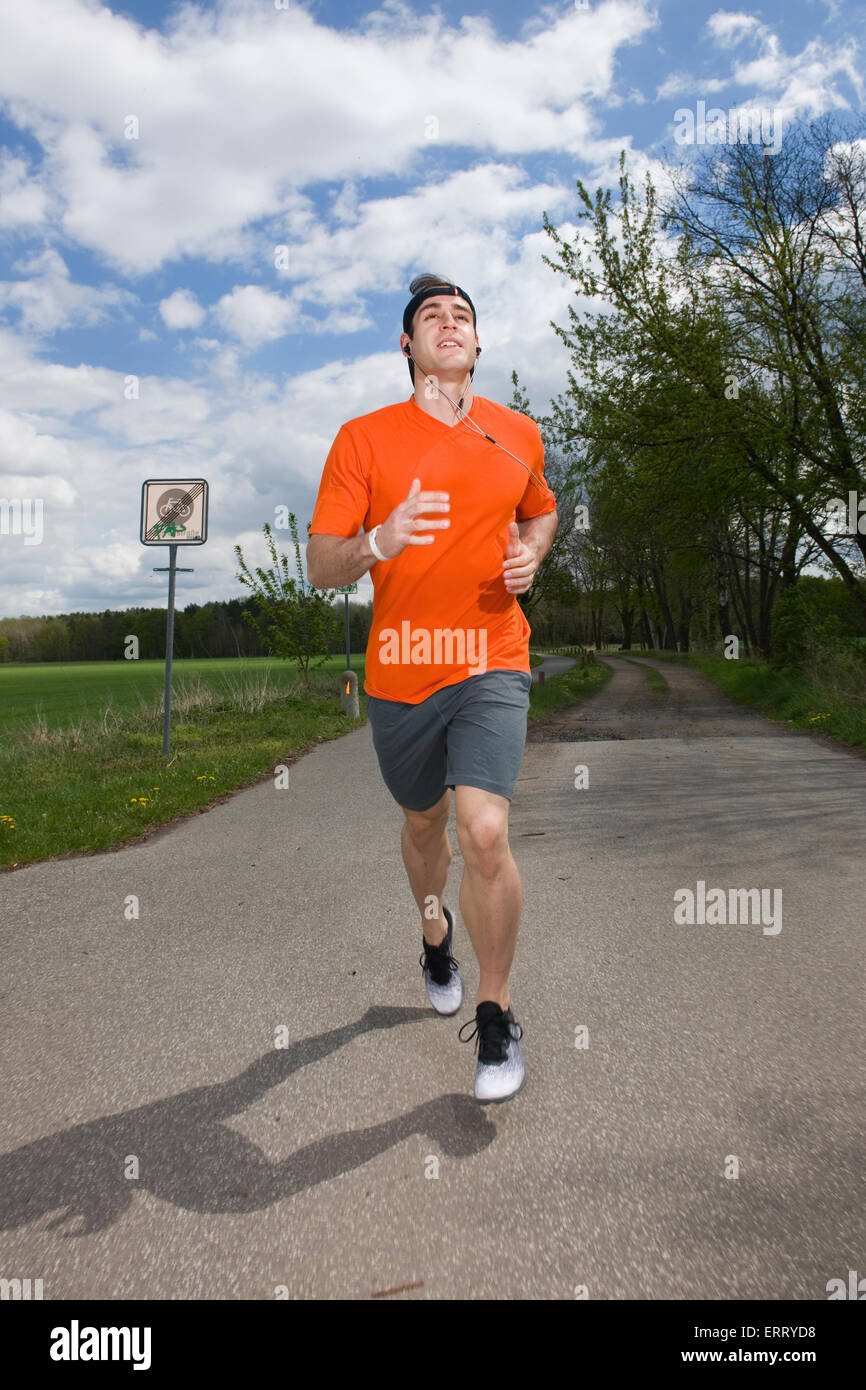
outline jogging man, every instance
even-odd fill
[[[528,653],[530,627],[515,596],[528,590],[558,528],[555,498],[543,478],[543,447],[539,430],[529,418],[473,393],[472,380],[479,349],[474,305],[466,292],[441,276],[424,275],[412,280],[400,341],[415,389],[410,399],[349,421],[339,430],[324,467],[307,546],[307,578],[316,589],[345,586],[372,569],[373,618],[366,656],[367,714],[383,780],[405,815],[401,838],[404,863],[422,921],[422,968],[429,1001],[439,1014],[455,1014],[463,1002],[463,980],[452,952],[455,918],[442,899],[452,855],[446,827],[455,790],[457,835],[465,865],[458,902],[480,967],[474,1031],[478,1056],[474,1093],[479,1102],[508,1100],[524,1083],[525,1067],[519,1043],[523,1033],[511,1010],[509,980],[522,904],[522,885],[508,843],[508,814],[524,750],[531,678]]]

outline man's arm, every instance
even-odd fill
[[[541,565],[552,544],[558,525],[558,512],[554,511],[517,523],[521,542],[535,551],[537,562],[537,567]]]
[[[309,536],[306,549],[307,577],[311,586],[320,590],[343,587],[355,582],[376,563],[376,558],[371,549],[366,532],[350,538],[321,534]]]

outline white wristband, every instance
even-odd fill
[[[385,561],[387,558],[378,548],[375,541],[376,532],[380,529],[379,524],[367,534],[367,538],[373,553],[379,561]]]

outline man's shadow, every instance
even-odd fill
[[[469,1095],[449,1094],[427,1102],[405,1114],[368,1128],[336,1133],[306,1145],[281,1161],[270,1162],[259,1147],[220,1122],[244,1111],[297,1070],[322,1059],[365,1032],[430,1020],[429,1009],[381,1007],[371,1007],[359,1021],[266,1053],[231,1081],[200,1087],[122,1114],[97,1119],[37,1140],[0,1157],[0,1229],[11,1229],[63,1208],[45,1229],[51,1230],[79,1217],[82,1225],[61,1235],[83,1236],[108,1227],[129,1208],[136,1190],[144,1189],[184,1209],[212,1214],[255,1211],[357,1168],[413,1134],[425,1134],[442,1155],[465,1158],[486,1148],[496,1136],[496,1128]],[[124,1160],[135,1154],[140,1164],[137,1180],[124,1177]]]

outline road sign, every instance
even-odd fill
[[[207,540],[208,483],[202,479],[148,479],[142,483],[140,539],[144,545],[170,545],[170,562],[168,567],[158,567],[159,571],[167,569],[169,580],[166,635],[165,681],[163,740],[163,755],[168,757],[170,742],[175,593],[178,545],[203,544]]]
[[[357,583],[346,586],[338,587],[336,591],[338,592],[347,594],[352,593],[357,593],[358,589]]]
[[[208,484],[204,479],[169,480],[165,479],[144,480],[142,489],[140,541],[145,545],[184,544],[204,544],[207,538]]]

